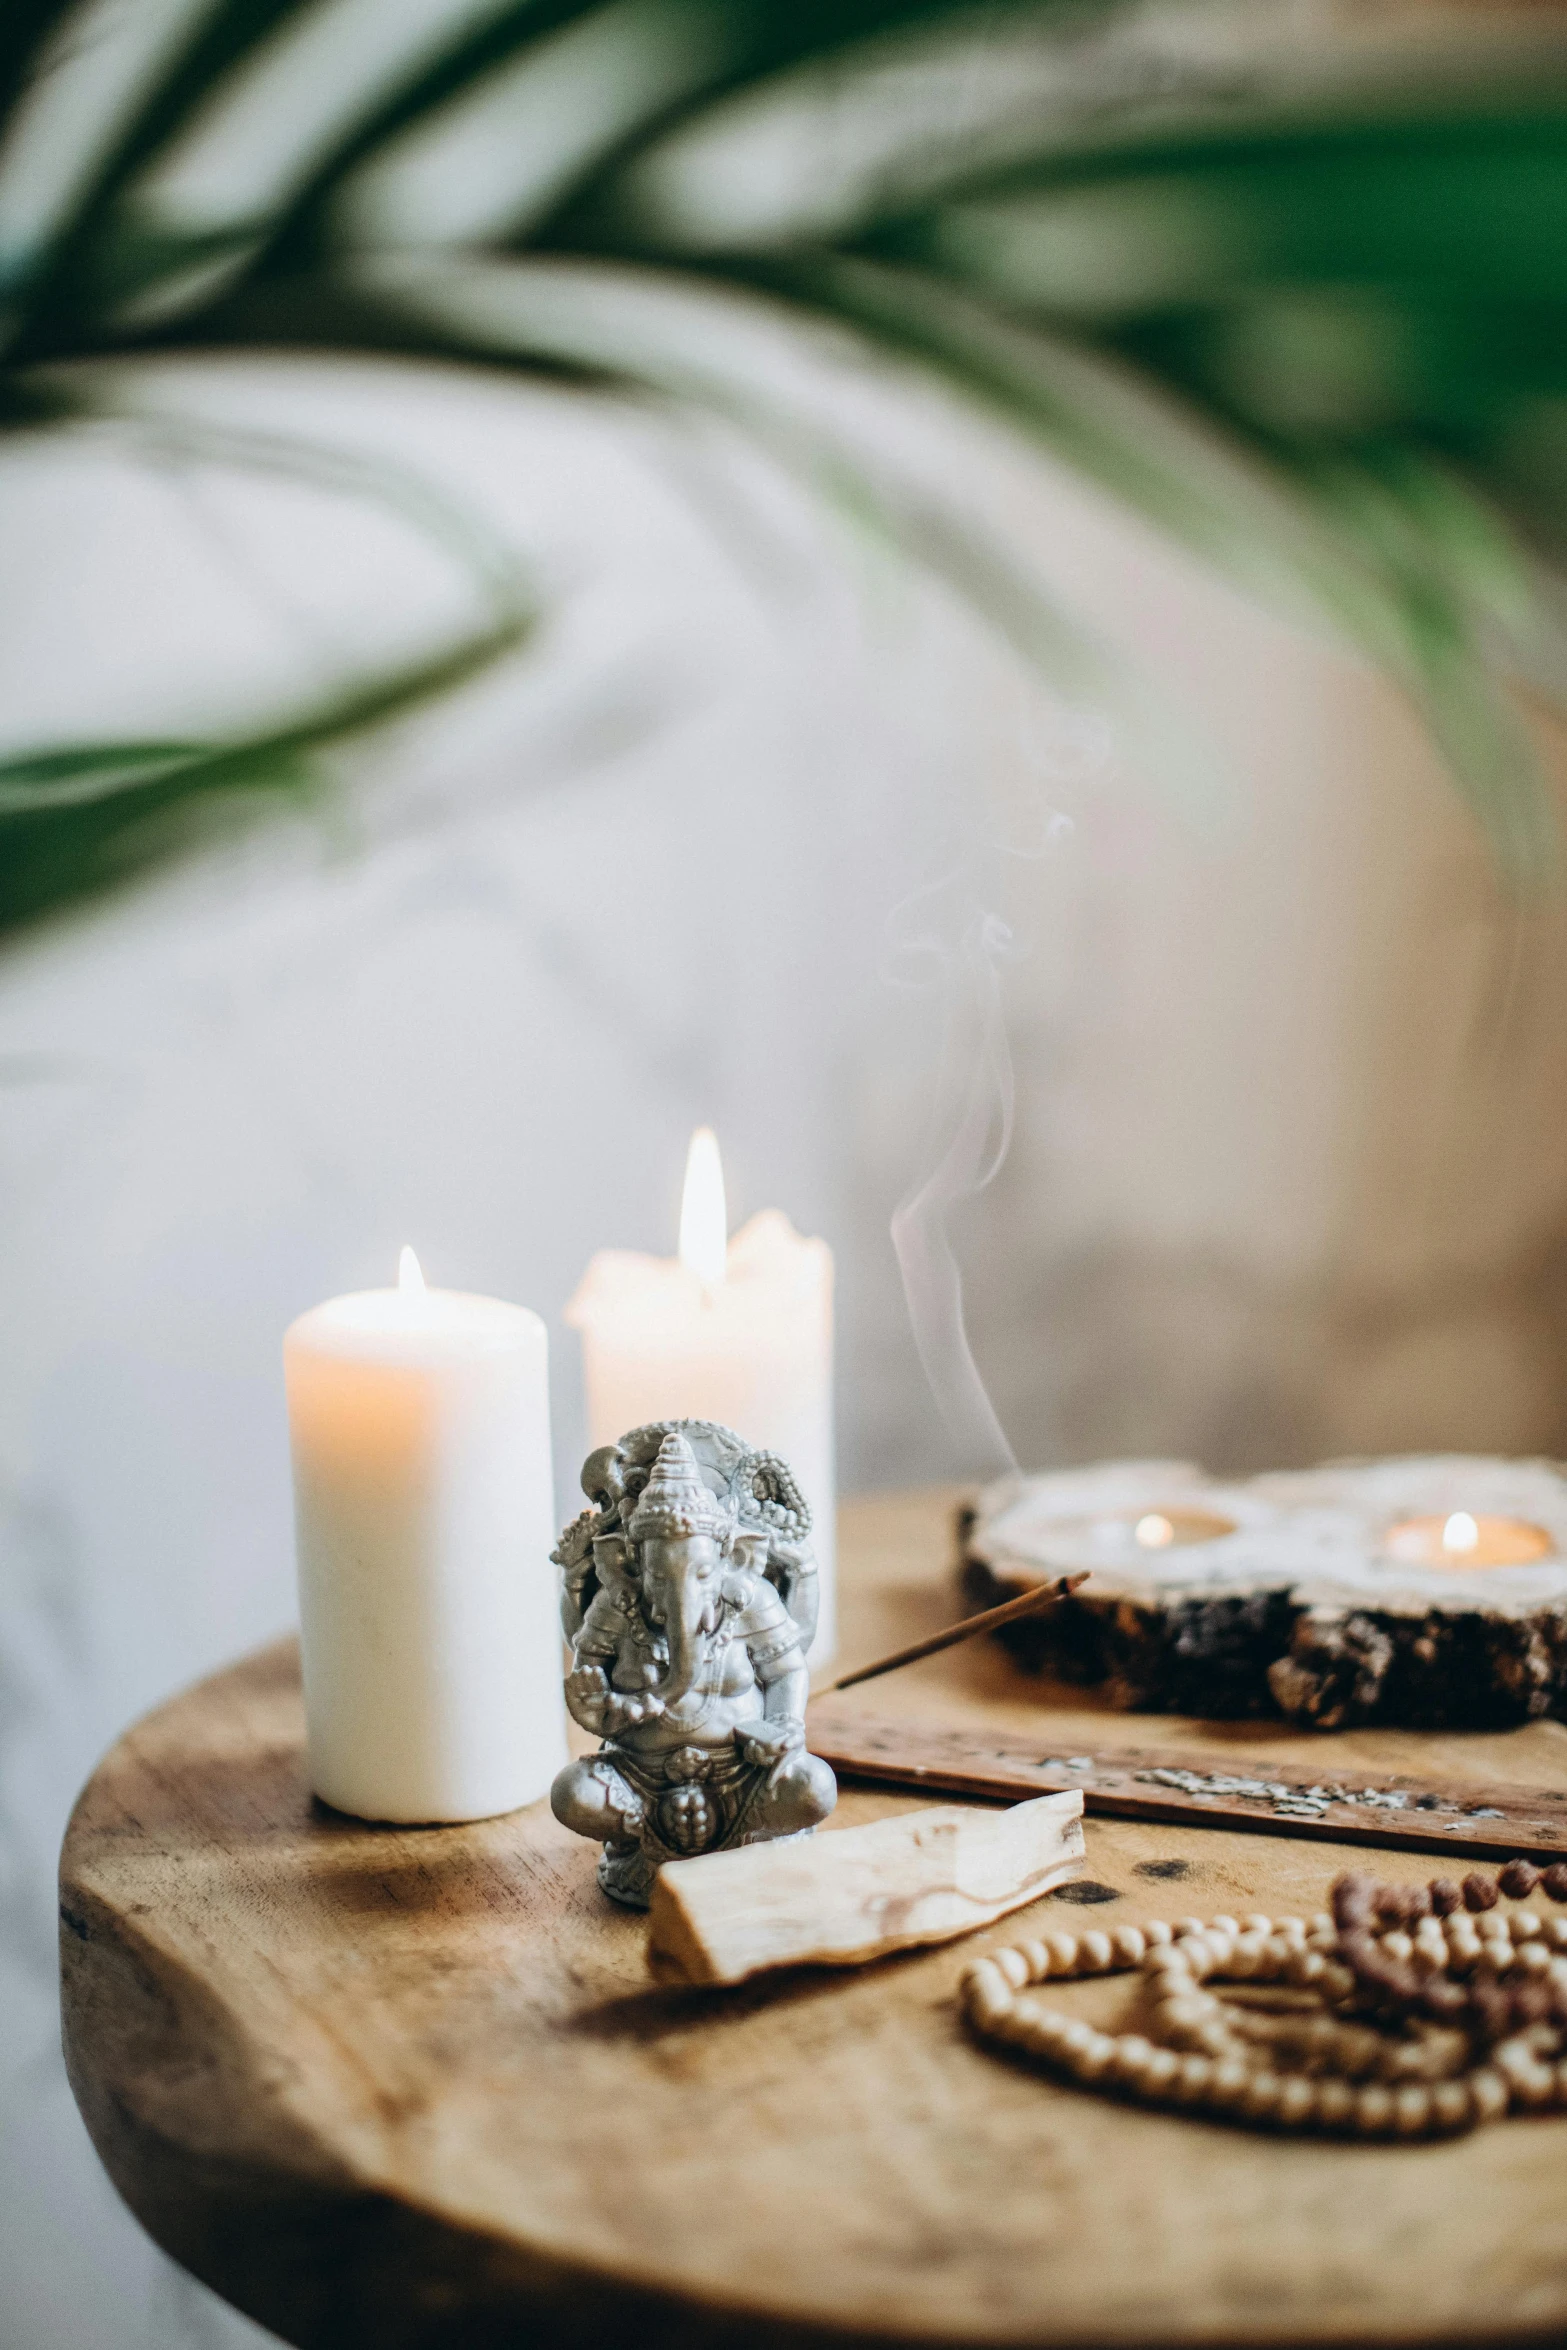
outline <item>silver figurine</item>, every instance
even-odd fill
[[[567,1528],[553,1556],[563,1573],[562,1623],[573,1653],[564,1696],[573,1719],[604,1741],[594,1757],[570,1763],[554,1780],[550,1803],[563,1826],[604,1844],[597,1877],[606,1895],[629,1907],[646,1908],[655,1874],[665,1860],[808,1832],[831,1813],[838,1793],[832,1769],[805,1749],[806,1657],[817,1617],[818,1591],[808,1508],[786,1465],[715,1422],[676,1419],[640,1428],[588,1457],[581,1482],[593,1505]]]

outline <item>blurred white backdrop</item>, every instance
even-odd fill
[[[1083,756],[1084,728],[943,598],[773,480],[735,442],[604,407],[421,372],[278,363],[233,374],[138,376],[135,398],[399,452],[478,507],[536,568],[547,620],[527,657],[357,760],[350,793],[10,950],[0,970],[0,1483],[3,1487],[0,2220],[3,2350],[120,2350],[254,2335],[164,2263],[117,2206],[75,2118],[56,2053],[51,1871],[71,1796],[110,1737],[156,1698],[288,1625],[294,1608],[278,1338],[289,1317],[327,1293],[386,1280],[409,1239],[433,1280],[529,1302],[553,1331],[559,1514],[571,1514],[582,1426],[575,1351],[560,1310],[595,1247],[671,1248],[688,1130],[718,1127],[735,1218],[777,1204],[839,1252],[840,1456],[848,1488],[967,1471],[921,1379],[886,1228],[922,1168],[943,1006],[898,954],[957,872],[996,892],[1016,942],[1002,973],[1020,1089],[1016,1143],[996,1186],[958,1216],[976,1351],[1017,1451],[1030,1463],[1130,1449],[1189,1451],[1227,1469],[1397,1444],[1535,1449],[1560,1443],[1567,1048],[1560,913],[1508,908],[1412,721],[1346,658],[1258,611],[1056,475],[1025,468],[977,432],[949,458],[1067,600],[1159,684],[1181,752]],[[399,523],[324,492],[141,458],[103,436],[5,460],[0,703],[8,745],[146,731],[247,707],[439,620],[455,595],[445,567]]]

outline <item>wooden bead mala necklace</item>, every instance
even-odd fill
[[[1567,2108],[1567,1918],[1498,1910],[1499,1896],[1525,1900],[1540,1886],[1555,1902],[1567,1902],[1567,1862],[1544,1870],[1515,1859],[1498,1874],[1392,1887],[1357,1871],[1335,1880],[1330,1910],[1307,1919],[1221,1916],[1045,1936],[985,1955],[965,1969],[960,1992],[969,2022],[982,2037],[1043,2060],[1083,2086],[1256,2126],[1405,2138],[1458,2133],[1511,2111]],[[1026,1995],[1033,1983],[1140,1970],[1146,2029],[1110,2035]],[[1213,1984],[1237,1986],[1233,1999],[1220,1999]]]

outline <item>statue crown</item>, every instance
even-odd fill
[[[702,1534],[723,1541],[732,1531],[732,1517],[703,1480],[694,1450],[679,1430],[664,1436],[659,1451],[626,1529],[632,1542]]]

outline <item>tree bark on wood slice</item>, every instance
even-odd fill
[[[1500,1728],[1567,1711],[1567,1476],[1552,1463],[1418,1455],[1219,1483],[1185,1462],[1125,1462],[1001,1482],[960,1513],[963,1592],[977,1609],[993,1605],[1042,1580],[1086,1567],[1092,1580],[1062,1604],[996,1635],[1027,1670],[1102,1692],[1114,1706],[1223,1719],[1284,1718],[1325,1730],[1374,1724],[1433,1729]],[[1540,1553],[1520,1563],[1474,1564],[1462,1550],[1428,1563],[1399,1554],[1411,1530],[1465,1520],[1518,1526],[1518,1547]]]

